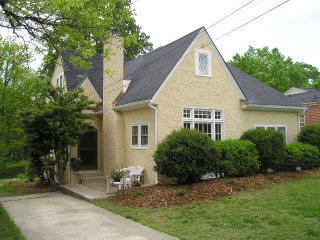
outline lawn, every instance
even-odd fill
[[[6,212],[0,204],[0,239],[3,240],[21,240],[25,239],[18,228],[16,227],[14,223],[10,218]]]
[[[20,161],[18,162],[14,162],[8,163],[5,170],[4,171],[0,171],[0,179],[5,179],[14,178],[20,173],[25,173],[26,168],[28,163],[26,162],[28,161]]]
[[[114,212],[160,231],[176,236],[182,240],[217,239],[320,239],[320,177],[312,177],[301,181],[278,184],[273,184],[261,190],[255,190],[239,193],[229,198],[222,198],[214,200],[201,201],[180,207],[162,208],[137,208],[121,207],[116,205],[110,200],[104,200],[94,201],[93,203],[101,207]]]

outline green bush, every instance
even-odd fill
[[[303,143],[310,144],[316,146],[320,149],[320,125],[318,124],[314,124],[312,125],[308,125],[302,128],[301,131],[298,136],[298,141]]]
[[[212,139],[208,136],[198,131],[182,129],[181,130],[175,131],[170,134],[158,145],[154,155],[154,159],[156,164],[155,169],[156,172],[169,178],[173,178],[180,183],[192,183],[200,180],[200,177],[215,168],[214,165],[216,162],[216,154]]]
[[[285,156],[282,161],[278,162],[277,169],[280,170],[293,171],[297,169],[297,167],[301,167],[301,169],[310,169],[318,167],[320,167],[320,152],[318,148],[309,144],[298,143],[294,143],[292,144],[288,144],[285,148]]]
[[[219,172],[225,174],[225,176],[232,177],[244,176],[251,175],[259,171],[260,167],[259,156],[254,144],[252,142],[244,140],[226,140],[224,141],[219,141],[215,142],[216,151],[218,151],[221,158],[218,164]]]
[[[261,169],[266,170],[269,168],[273,168],[277,162],[281,161],[283,157],[284,152],[285,142],[283,133],[270,129],[256,128],[258,129],[249,130],[243,133],[241,139],[250,141],[254,143],[259,153],[261,164]]]
[[[180,197],[182,197],[186,195],[187,193],[187,189],[183,187],[181,187],[176,190],[176,195]]]

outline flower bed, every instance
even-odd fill
[[[279,172],[267,175],[261,174],[253,176],[237,178],[232,178],[216,179],[199,182],[191,185],[182,186],[170,185],[160,185],[145,187],[135,188],[119,192],[112,200],[118,205],[132,207],[145,207],[152,208],[167,207],[187,204],[193,202],[200,200],[211,199],[218,197],[225,197],[237,192],[253,189],[260,189],[272,183],[279,183],[298,180],[308,177],[316,176],[320,176],[320,169],[313,170],[308,170],[296,172]],[[186,188],[186,194],[178,194],[181,192],[181,188]]]

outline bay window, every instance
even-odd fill
[[[183,128],[185,128],[200,131],[207,135],[211,138],[215,140],[222,140],[224,136],[224,121],[223,110],[206,109],[190,108],[185,108],[182,115],[183,119]]]

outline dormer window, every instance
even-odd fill
[[[64,81],[63,75],[60,75],[57,79],[56,86],[59,87],[64,87],[64,83],[63,79]]]
[[[196,67],[195,71],[196,75],[201,76],[211,77],[211,53],[201,49],[196,52],[196,57],[195,61],[196,63]]]

